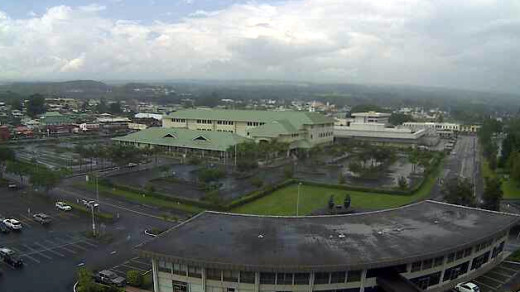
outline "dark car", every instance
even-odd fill
[[[38,213],[33,215],[33,219],[37,222],[43,225],[51,223],[52,220],[50,216],[43,213]]]
[[[3,260],[6,263],[10,265],[15,268],[19,268],[23,267],[23,261],[19,258],[18,257],[15,252],[7,248],[0,248],[0,256]]]
[[[109,285],[113,285],[119,287],[125,287],[126,285],[126,279],[120,276],[119,276],[114,272],[107,270],[102,270],[95,274],[94,278],[95,278],[96,282]]]
[[[10,230],[4,223],[0,221],[0,232],[3,233],[9,233],[10,231]]]

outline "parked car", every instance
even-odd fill
[[[10,231],[10,229],[2,222],[4,221],[0,221],[0,232],[3,233],[9,233]]]
[[[57,209],[64,211],[68,211],[72,210],[72,207],[69,205],[63,202],[59,201],[58,203],[57,201],[55,205]]]
[[[86,200],[84,199],[81,201],[84,206],[88,208],[95,207],[93,208],[97,208],[100,205],[93,200]]]
[[[52,220],[50,216],[43,213],[38,213],[33,215],[33,219],[37,222],[43,225],[51,223]]]
[[[467,282],[465,283],[460,283],[455,286],[455,291],[462,292],[480,292],[480,290],[479,286],[471,282]]]
[[[13,230],[21,230],[22,228],[22,223],[15,219],[10,218],[12,219],[4,219],[3,222],[7,227]]]
[[[11,189],[17,189],[18,187],[18,185],[17,184],[13,182],[9,182],[8,184],[8,188]]]
[[[13,250],[6,248],[0,248],[0,256],[3,260],[6,263],[16,268],[20,268],[23,266],[23,262],[16,254]]]
[[[126,279],[122,277],[117,275],[115,272],[108,270],[102,270],[95,274],[94,278],[95,278],[96,282],[109,285],[113,285],[118,287],[122,287],[126,286]]]

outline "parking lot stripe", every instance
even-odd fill
[[[499,287],[500,287],[501,284],[504,284],[502,282],[494,278],[489,277],[485,275],[481,275],[480,278],[485,278],[485,280],[498,283],[496,287],[495,288],[495,289]],[[492,287],[488,285],[486,285],[489,287]]]
[[[140,264],[147,265],[151,265],[151,263],[149,262],[139,261],[141,260],[135,259],[130,260],[132,261]]]
[[[147,271],[144,269],[133,266],[125,264],[123,264],[120,266],[131,268],[129,269],[141,271]]]
[[[67,251],[73,254],[76,254],[76,251],[70,249],[63,245],[57,244],[53,242],[52,242],[49,240],[45,240],[45,242],[48,242],[52,244],[50,245],[57,246],[56,248],[59,248]]]
[[[517,272],[518,274],[518,270],[515,270],[510,268],[506,266],[501,265],[497,267],[499,268],[497,269],[502,269],[516,274]]]
[[[32,219],[22,214],[18,214],[20,215],[20,217],[24,218],[24,220],[20,220],[23,224],[29,226],[27,227],[32,227],[32,222],[31,223],[30,225],[28,222],[28,221],[33,221],[32,220]]]
[[[42,252],[32,248],[25,244],[23,244],[24,247],[31,251],[29,254],[38,254],[50,260],[51,259],[53,258],[47,255],[42,253]],[[26,253],[25,255],[27,255]]]
[[[19,250],[12,248],[10,248],[20,255],[20,257],[25,257],[36,262],[37,263],[42,263],[39,260],[31,256],[26,254],[22,254]]]
[[[491,291],[495,291],[496,288],[499,288],[497,287],[492,287],[481,282],[477,280],[473,280],[473,282],[476,282],[479,286],[483,286],[489,289],[491,289]]]
[[[83,239],[85,240],[78,241],[80,242],[88,245],[92,247],[97,247],[97,245],[89,242],[87,239]]]
[[[39,246],[45,250],[52,253],[57,255],[61,257],[65,257],[66,256],[52,249],[45,246],[38,242],[35,242],[33,243]],[[52,247],[55,248],[57,247]]]

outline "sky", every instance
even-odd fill
[[[295,0],[291,1],[193,0],[0,0],[0,81],[38,81],[83,79],[106,80],[172,80],[185,79],[238,80],[246,79],[317,82],[322,83],[403,84],[520,93],[520,0]]]

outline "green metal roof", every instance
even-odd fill
[[[165,146],[189,148],[204,150],[225,151],[230,147],[242,142],[251,140],[230,132],[205,131],[176,128],[163,128],[153,127],[121,137],[113,138],[111,139],[115,141],[140,143],[147,144]]]
[[[300,131],[294,127],[289,121],[284,119],[285,120],[280,120],[267,123],[261,126],[256,127],[250,130],[249,129],[250,136],[255,137],[277,137],[280,135],[286,135],[296,133]]]
[[[40,123],[44,125],[52,125],[69,124],[74,122],[74,118],[68,115],[64,115],[58,112],[46,112],[40,120]]]
[[[224,120],[232,121],[255,122],[262,122],[267,123],[282,120],[286,120],[296,128],[299,129],[304,125],[319,124],[332,123],[335,121],[331,118],[318,113],[298,111],[272,111],[250,110],[236,110],[214,109],[188,109],[171,113],[166,116],[170,118],[191,119]]]

